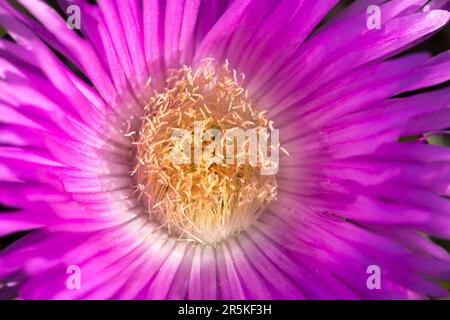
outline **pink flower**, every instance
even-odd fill
[[[448,51],[433,57],[426,53],[395,56],[446,25],[450,14],[442,8],[449,2],[435,1],[356,1],[337,16],[317,27],[337,1],[247,0],[180,0],[99,0],[97,5],[84,0],[60,1],[59,12],[40,0],[19,0],[23,11],[2,0],[0,4],[0,23],[9,35],[0,39],[0,202],[19,210],[0,213],[0,235],[31,231],[0,253],[0,292],[26,299],[394,299],[442,297],[449,293],[434,280],[450,280],[450,257],[445,250],[432,242],[428,236],[450,239],[450,170],[450,149],[427,144],[425,139],[399,143],[401,137],[443,131],[450,126],[450,88],[415,92],[450,80],[450,55]],[[172,128],[184,129],[191,136],[195,121],[202,121],[205,129],[256,128],[279,128],[279,170],[273,175],[260,175],[261,165],[212,162],[179,165],[170,162],[169,153],[177,148],[169,138]],[[367,13],[369,2],[380,10]]]

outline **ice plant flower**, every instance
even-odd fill
[[[424,136],[450,128],[450,89],[423,90],[450,80],[450,52],[431,56],[428,52],[398,55],[445,26],[449,20],[448,1],[400,0],[357,0],[333,18],[321,23],[338,1],[332,0],[202,0],[98,0],[96,4],[86,0],[60,1],[57,10],[39,0],[1,1],[0,24],[8,35],[0,40],[0,201],[11,210],[0,212],[0,236],[28,232],[0,253],[1,292],[26,299],[396,299],[445,297],[448,293],[437,280],[450,280],[450,256],[429,237],[450,238],[450,165],[450,150],[426,143]],[[194,143],[186,147],[170,138],[174,129],[182,129],[191,138],[197,134],[194,123],[201,123],[200,132],[210,129],[279,129],[280,151],[277,173],[261,175],[262,164],[228,162],[228,155],[201,158],[197,163],[172,162],[170,156],[176,150],[185,155],[199,147],[210,151],[208,142]],[[400,143],[400,137],[422,135],[422,139]],[[367,21],[378,12],[380,26]],[[380,10],[368,13],[369,5]],[[72,22],[78,18],[80,30]]]

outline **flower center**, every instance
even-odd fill
[[[182,239],[204,243],[214,243],[235,235],[249,227],[261,214],[270,201],[276,199],[277,187],[274,171],[269,170],[278,167],[278,141],[267,148],[268,141],[272,143],[277,139],[278,135],[273,134],[272,122],[267,120],[249,101],[248,94],[240,85],[236,71],[229,69],[228,63],[219,66],[211,59],[205,59],[203,66],[194,71],[187,66],[175,71],[166,82],[166,87],[163,93],[155,93],[146,107],[136,145],[136,165],[132,174],[136,177],[137,189],[151,219],[156,221],[172,235]]]

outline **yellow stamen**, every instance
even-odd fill
[[[146,107],[137,141],[133,140],[136,147],[136,166],[132,172],[137,182],[136,190],[147,208],[150,218],[159,222],[172,235],[185,240],[203,243],[213,243],[237,234],[251,225],[261,214],[270,201],[276,199],[277,187],[275,176],[261,175],[261,167],[267,165],[267,161],[260,164],[249,164],[247,153],[245,163],[228,163],[223,155],[201,157],[200,162],[175,164],[171,156],[174,150],[183,150],[183,144],[175,142],[170,138],[175,128],[186,130],[194,137],[194,122],[201,121],[203,125],[202,130],[217,129],[222,132],[234,128],[250,128],[259,129],[272,127],[272,122],[264,118],[265,113],[256,110],[249,100],[248,94],[239,84],[238,74],[233,70],[229,70],[228,62],[221,66],[215,65],[213,59],[205,59],[203,66],[194,72],[187,66],[173,71],[173,75],[167,81],[167,87],[163,93],[155,93]],[[200,142],[203,151],[212,141]],[[193,142],[190,154],[194,157],[195,146]],[[222,146],[226,146],[225,134],[222,139]],[[136,133],[128,135],[133,138]]]

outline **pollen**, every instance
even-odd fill
[[[259,111],[250,101],[248,92],[240,85],[245,76],[230,69],[228,62],[219,65],[212,59],[205,59],[201,67],[194,70],[187,66],[172,71],[162,92],[154,92],[145,108],[139,132],[129,135],[134,141],[136,159],[132,174],[136,182],[136,191],[150,220],[156,222],[172,236],[185,240],[204,244],[215,243],[236,235],[250,227],[277,196],[276,174],[263,174],[263,169],[275,165],[272,157],[267,157],[263,152],[270,139],[269,131],[274,125],[265,118],[265,112]],[[267,148],[272,153],[281,146],[277,145]]]

